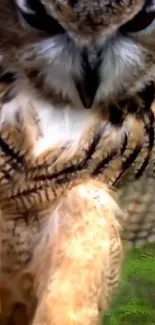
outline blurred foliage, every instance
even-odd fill
[[[102,317],[102,323],[105,325],[155,325],[155,245],[150,244],[145,247],[131,251],[127,258],[125,260],[122,272],[121,282],[118,290],[113,299],[110,310],[108,310],[107,314]]]

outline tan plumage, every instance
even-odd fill
[[[56,325],[62,322],[67,325],[90,324],[97,324],[100,310],[105,311],[109,305],[113,290],[118,284],[121,273],[121,264],[126,248],[155,240],[154,203],[152,196],[154,189],[154,117],[155,113],[153,76],[154,62],[154,28],[146,39],[141,36],[115,36],[105,44],[105,38],[128,21],[142,9],[143,1],[121,1],[109,0],[107,7],[105,1],[76,1],[76,4],[68,1],[41,1],[48,14],[47,20],[54,16],[65,30],[55,37],[28,30],[22,27],[15,15],[9,0],[0,0],[0,47],[1,55],[0,96],[0,247],[0,297],[1,301],[0,320],[2,325],[18,325],[24,321],[26,325]],[[102,33],[104,39],[100,49],[104,49],[100,59],[102,63],[100,73],[102,88],[98,84],[99,91],[90,110],[84,110],[85,101],[81,89],[76,91],[77,78],[83,84],[83,77],[78,71],[86,72],[83,63],[91,70],[98,57],[98,43],[94,41],[94,37],[101,40]],[[30,9],[28,2],[16,1],[23,13]],[[85,96],[90,95],[84,81]],[[82,54],[83,45],[87,47],[87,54]],[[111,80],[111,70],[114,76]],[[104,62],[107,57],[110,61]]]
[[[151,127],[150,117],[154,114],[154,105],[151,110],[145,111],[145,104],[140,97],[135,98],[137,109],[141,107],[141,116],[136,117],[128,113],[128,101],[126,105],[125,120],[121,127],[114,127],[108,121],[108,108],[97,112],[90,112],[88,124],[75,148],[71,146],[56,146],[35,157],[34,152],[35,143],[38,136],[37,111],[37,99],[34,94],[22,91],[4,104],[5,94],[2,90],[1,105],[1,118],[2,123],[0,135],[1,157],[1,182],[0,201],[2,214],[1,227],[1,239],[2,245],[1,262],[2,322],[10,313],[14,318],[15,312],[11,312],[10,302],[26,304],[29,320],[37,310],[32,324],[56,324],[61,321],[67,323],[96,323],[98,318],[98,309],[105,309],[109,303],[111,292],[118,283],[122,258],[122,245],[120,239],[121,229],[126,241],[131,234],[130,224],[134,224],[141,217],[136,209],[137,201],[130,193],[139,182],[143,183],[147,179],[145,186],[146,192],[150,181],[148,177],[151,168],[151,162],[154,157],[148,142],[150,131],[146,131],[146,126]],[[132,244],[138,243],[141,227],[145,232],[143,243],[149,241],[150,232],[147,225],[152,221],[152,215],[146,214]],[[125,163],[135,150],[135,148],[142,148],[135,157],[133,166],[125,176],[126,180],[121,179],[113,186],[125,168]],[[140,168],[148,155],[150,159],[149,166],[147,170],[138,182],[134,182],[134,175]],[[8,108],[14,108],[14,116],[4,115]],[[123,198],[119,200],[121,211],[115,202],[120,191]],[[138,191],[139,207],[143,207],[144,203],[140,201],[140,190]],[[131,207],[131,200],[135,215],[130,215]],[[11,82],[11,90],[17,81]],[[61,319],[58,310],[62,311]],[[153,175],[151,171],[151,181]],[[151,224],[153,233],[154,228]]]

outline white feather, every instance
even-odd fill
[[[84,130],[87,126],[89,122],[91,116],[92,110],[85,110],[79,107],[73,109],[71,106],[67,105],[64,108],[60,107],[54,107],[51,103],[51,105],[46,104],[42,102],[36,102],[35,106],[36,105],[38,113],[38,117],[40,121],[40,129],[42,134],[36,143],[34,148],[34,152],[35,156],[39,155],[47,149],[53,147],[58,144],[67,144],[69,143],[72,147],[76,146]]]

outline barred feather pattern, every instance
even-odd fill
[[[21,319],[14,309],[17,303],[26,308],[27,321],[26,325],[50,325],[62,322],[66,324],[97,324],[99,309],[105,310],[109,304],[113,290],[118,284],[123,256],[122,245],[126,247],[142,244],[155,239],[154,215],[153,211],[154,203],[150,195],[154,190],[154,119],[155,113],[154,102],[154,84],[149,85],[146,91],[125,102],[120,102],[115,108],[109,106],[99,107],[97,111],[90,112],[88,122],[75,146],[70,143],[61,143],[46,150],[39,155],[34,155],[34,147],[40,132],[40,127],[37,115],[38,100],[34,93],[21,84],[20,89],[13,74],[6,71],[0,80],[0,119],[1,123],[0,136],[0,195],[1,217],[0,222],[1,244],[1,272],[0,279],[1,311],[0,320],[2,324],[21,324],[13,318]],[[114,113],[119,113],[119,119],[115,119]]]

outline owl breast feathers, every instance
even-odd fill
[[[153,196],[155,188],[154,175],[154,158],[155,106],[154,102],[155,60],[154,54],[155,40],[155,1],[128,0],[13,0],[0,0],[0,212],[0,324],[5,325],[54,325],[62,323],[66,325],[97,325],[99,318],[99,311],[105,311],[109,306],[114,290],[118,285],[121,274],[121,266],[127,249],[155,241],[154,202]]]

